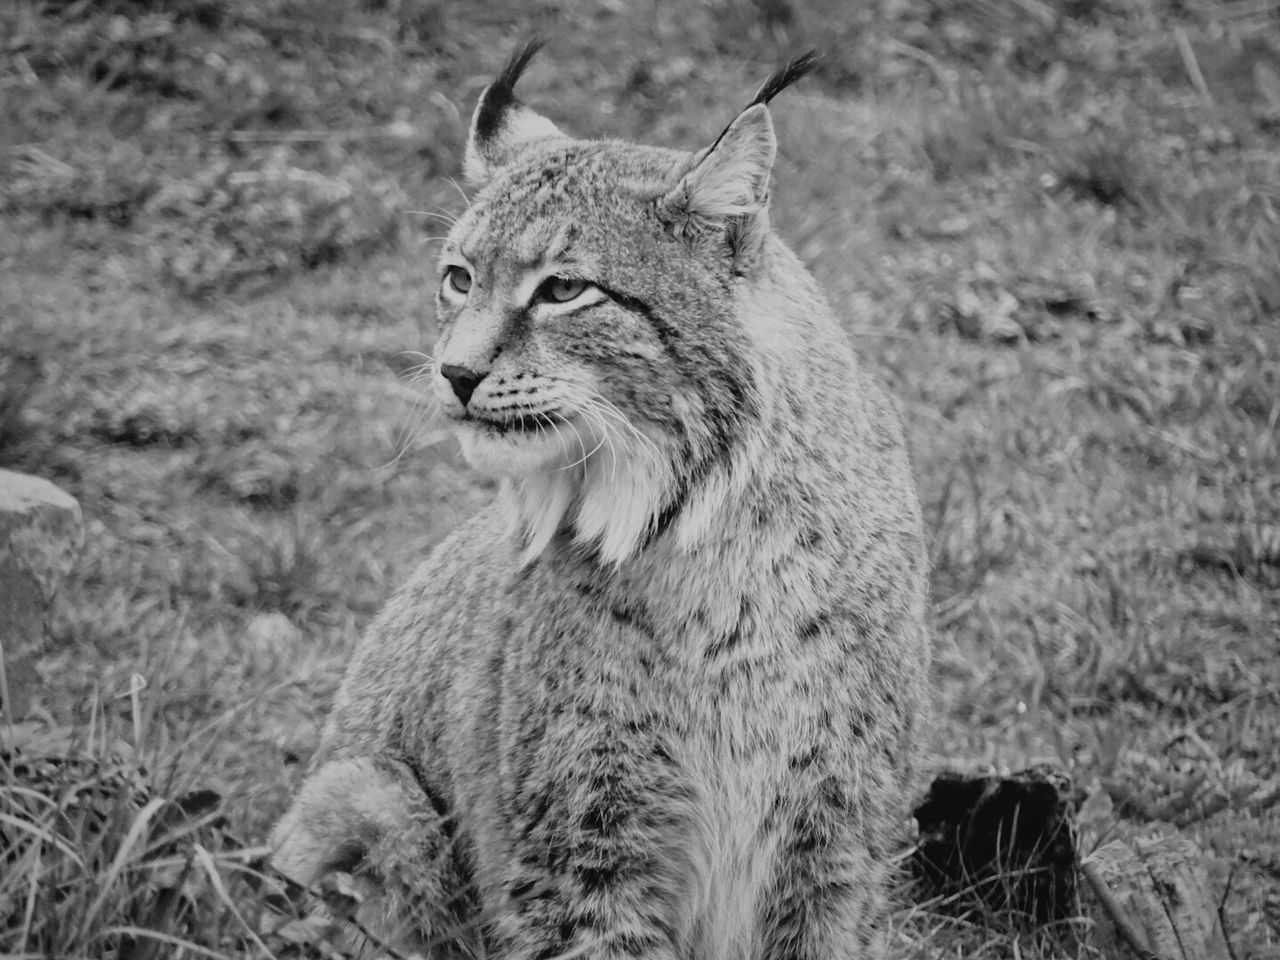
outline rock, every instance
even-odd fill
[[[6,719],[13,720],[22,717],[38,695],[39,680],[34,663],[44,651],[47,619],[57,588],[72,567],[83,544],[83,528],[80,508],[76,500],[45,480],[0,469],[0,650],[4,674],[0,694]]]
[[[1145,960],[1232,960],[1218,916],[1215,900],[1211,897],[1203,857],[1195,843],[1182,837],[1167,837],[1148,840],[1136,839],[1130,845],[1118,839],[1098,849],[1084,862],[1083,869],[1098,903],[1095,942],[1110,957],[1136,956]]]
[[[245,645],[257,654],[274,658],[276,662],[283,664],[296,655],[303,634],[284,613],[277,612],[269,612],[256,615],[248,624],[245,631]]]

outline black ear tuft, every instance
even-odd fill
[[[544,41],[540,38],[533,38],[521,47],[516,49],[493,84],[493,87],[503,89],[509,94],[513,94],[515,85],[534,57],[544,47]]]
[[[781,69],[768,78],[759,90],[749,106],[760,104],[767,104],[783,90],[801,79],[812,71],[817,55],[816,51],[810,51],[789,62]]]
[[[534,57],[544,44],[542,40],[534,38],[515,50],[500,74],[485,90],[475,118],[475,136],[481,140],[487,140],[495,134],[501,125],[501,119],[505,111],[517,102],[514,91],[515,85]]]

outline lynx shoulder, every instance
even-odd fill
[[[863,373],[821,290],[768,224],[769,178],[776,147],[768,102],[808,68],[804,57],[770,79],[711,145],[691,153],[618,142],[574,139],[520,102],[513,88],[537,48],[527,46],[482,94],[472,120],[465,168],[478,193],[450,233],[440,263],[435,394],[473,468],[501,480],[495,503],[441,544],[376,620],[352,660],[307,781],[273,835],[274,864],[303,884],[343,871],[366,892],[359,919],[385,939],[411,949],[445,942],[444,954],[775,960],[878,955],[888,862],[927,697],[926,562],[919,510],[893,405]]]

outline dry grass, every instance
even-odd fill
[[[1280,874],[1280,440],[1280,118],[1277,5],[973,2],[843,5],[709,0],[680,9],[576,2],[556,20],[539,8],[515,16],[431,0],[299,7],[289,1],[71,4],[19,0],[0,11],[9,56],[0,76],[0,351],[33,380],[20,398],[0,385],[0,464],[51,478],[79,498],[90,522],[87,551],[62,596],[41,670],[47,716],[6,740],[0,796],[0,953],[78,956],[321,956],[328,932],[296,925],[268,935],[253,865],[258,843],[309,755],[350,642],[391,589],[456,520],[490,495],[461,468],[450,444],[420,430],[414,388],[395,377],[433,344],[431,237],[463,201],[453,183],[470,100],[516,39],[542,30],[552,49],[528,77],[527,95],[572,130],[689,146],[710,136],[782,54],[818,45],[828,52],[819,76],[780,104],[775,220],[849,317],[851,334],[901,398],[933,536],[938,756],[1013,768],[1052,757],[1086,790],[1085,839],[1179,830],[1205,847],[1238,958],[1275,956],[1280,937],[1264,905]],[[894,956],[1052,956],[1088,948],[919,905],[902,911],[894,932]]]

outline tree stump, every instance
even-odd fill
[[[1232,960],[1209,886],[1200,850],[1192,841],[1177,836],[1127,842],[1116,840],[1096,850],[1082,866],[1097,901],[1095,939],[1107,956],[1135,956],[1143,960]]]
[[[944,772],[938,776],[914,811],[921,836],[909,864],[921,894],[952,914],[966,915],[976,912],[1018,928],[1059,924],[1078,917],[1076,837],[1075,819],[1080,799],[1068,776],[1058,768],[1046,765],[1003,776]]]

